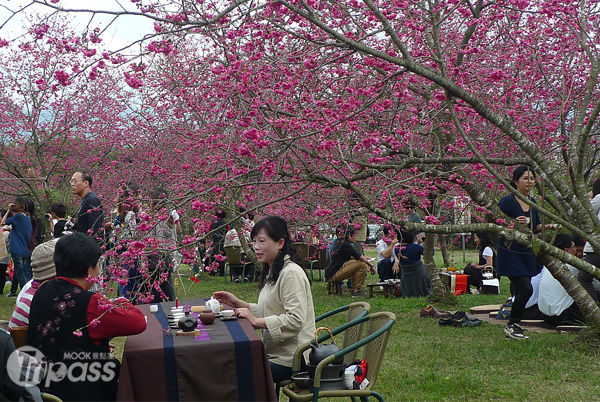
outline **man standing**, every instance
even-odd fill
[[[82,199],[77,210],[77,215],[76,230],[81,233],[88,234],[97,240],[101,240],[103,233],[104,214],[101,202],[97,196],[91,191],[92,183],[92,178],[90,174],[84,171],[79,170],[74,173],[70,182],[72,192]]]

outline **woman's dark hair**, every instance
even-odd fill
[[[406,244],[414,243],[417,233],[416,231],[409,231],[404,228],[399,228],[397,229],[396,230],[397,238],[400,243],[408,243]]]
[[[511,185],[515,188],[517,188],[517,183],[518,181],[525,172],[529,171],[535,178],[535,173],[530,167],[525,165],[520,165],[522,166],[517,167],[513,173],[512,178]]]
[[[475,233],[480,240],[480,244],[479,246],[482,252],[486,247],[489,247],[493,249],[493,244],[490,233],[486,232],[477,232]]]
[[[30,251],[32,251],[34,247],[42,243],[42,236],[43,228],[42,224],[35,213],[35,205],[32,199],[28,198],[26,200],[27,212],[30,218],[32,229],[32,234],[35,241],[30,244]]]
[[[353,227],[349,226],[345,228],[344,239],[346,240],[351,237],[356,233],[356,229]]]
[[[258,234],[260,230],[264,229],[268,237],[276,241],[284,238],[284,245],[275,260],[272,267],[267,264],[263,264],[263,268],[261,272],[261,277],[260,286],[261,290],[267,283],[274,285],[276,283],[282,269],[283,269],[285,256],[288,255],[291,261],[301,266],[302,262],[296,252],[290,239],[287,224],[283,218],[276,216],[268,216],[258,221],[253,228],[251,232],[251,238],[254,239]]]
[[[239,212],[243,214],[243,213],[247,213],[246,214],[247,218],[252,221],[253,221],[255,216],[253,212],[245,212],[247,211],[246,208],[240,206],[239,208]]]
[[[593,196],[600,194],[600,178],[596,180],[595,180],[593,184],[592,189]]]
[[[220,209],[215,211],[215,216],[219,219],[225,219],[227,215],[225,211]]]
[[[90,236],[77,232],[70,235],[65,235],[61,237],[56,244],[53,258],[56,269],[57,276],[62,276],[70,278],[87,278],[89,268],[97,264],[102,254],[101,248]]]
[[[27,212],[27,200],[23,197],[17,197],[12,208],[14,213]]]

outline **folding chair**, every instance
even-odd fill
[[[224,281],[226,285],[227,271],[228,266],[229,268],[229,273],[231,281],[233,282],[233,275],[231,270],[237,268],[242,268],[242,274],[241,279],[245,278],[246,266],[248,265],[252,266],[251,262],[247,263],[241,261],[241,247],[235,246],[225,246],[226,260],[224,276]],[[253,272],[253,280],[255,280],[255,272]]]

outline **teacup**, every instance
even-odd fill
[[[234,312],[234,310],[224,310],[220,313],[222,313],[223,317],[228,318],[233,316]]]
[[[154,313],[158,312],[158,305],[156,304],[151,304],[150,307],[150,312]]]

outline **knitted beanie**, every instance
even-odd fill
[[[33,279],[39,282],[49,279],[56,276],[56,271],[53,259],[54,250],[55,250],[56,241],[52,240],[38,245],[33,251],[31,258],[31,265],[33,273]]]

